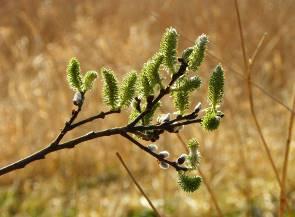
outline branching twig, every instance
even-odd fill
[[[46,155],[52,152],[58,151],[59,150],[73,148],[77,145],[84,142],[97,138],[107,136],[116,135],[120,135],[128,133],[134,133],[139,131],[152,130],[160,130],[169,131],[176,127],[188,125],[195,123],[200,123],[203,119],[194,119],[175,122],[180,118],[172,120],[168,124],[166,123],[158,125],[140,126],[131,126],[127,125],[122,127],[113,128],[105,130],[95,132],[95,131],[90,132],[84,135],[64,143],[59,143],[65,134],[72,129],[76,125],[71,125],[78,115],[82,107],[77,108],[79,109],[73,111],[70,120],[66,123],[64,128],[56,139],[46,147],[20,160],[1,168],[0,169],[0,176],[6,174],[15,170],[23,168],[34,161],[38,160],[45,159]],[[178,166],[173,162],[168,163],[176,169],[181,169],[186,170]],[[156,154],[151,154],[159,160],[159,156]],[[107,112],[109,113],[104,113],[104,115],[114,113],[116,112]],[[90,120],[90,118],[84,120],[85,124],[87,122],[85,120]],[[82,123],[82,121],[77,123]]]
[[[162,217],[161,216],[156,208],[151,201],[147,195],[144,191],[143,189],[132,174],[128,167],[124,161],[119,153],[117,152],[116,154],[119,160],[125,169],[132,180],[133,182],[139,190],[141,193],[145,198],[155,213],[158,217]]]

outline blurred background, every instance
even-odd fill
[[[69,59],[74,56],[80,60],[82,71],[98,70],[103,66],[110,66],[120,77],[132,69],[140,70],[145,61],[157,51],[161,37],[166,27],[174,26],[179,34],[179,52],[191,45],[200,34],[207,33],[210,40],[208,51],[219,59],[208,54],[199,72],[203,80],[203,87],[192,98],[193,105],[199,101],[206,105],[207,84],[208,76],[217,63],[221,62],[226,70],[226,81],[225,98],[222,108],[225,114],[219,129],[209,134],[198,125],[188,126],[179,134],[186,141],[193,136],[199,140],[202,157],[201,168],[214,194],[224,216],[277,216],[280,190],[250,113],[246,81],[243,75],[243,61],[235,9],[233,0],[218,1],[214,0],[153,0],[147,1],[125,0],[71,0],[1,0],[0,15],[0,167],[13,162],[45,146],[53,140],[71,114],[73,93],[66,82],[65,71]],[[136,188],[116,157],[115,152],[120,152],[136,178],[160,212],[168,216],[218,216],[215,207],[205,185],[192,195],[182,192],[177,183],[177,174],[173,169],[161,170],[154,159],[123,139],[115,137],[103,138],[81,144],[72,150],[64,150],[48,155],[45,160],[35,162],[25,168],[0,177],[0,217],[17,216],[78,216],[147,217],[154,216],[145,200]],[[295,51],[295,18],[294,14],[295,4],[294,0],[240,0],[239,4],[248,56],[252,54],[264,32],[269,33],[253,68],[253,80],[272,96],[291,109],[295,77],[294,63]],[[253,86],[255,109],[264,134],[277,167],[281,175],[290,114],[288,110]],[[129,116],[127,111],[84,126],[70,133],[65,139],[70,139],[88,132],[124,124]],[[100,78],[93,89],[87,96],[81,119],[108,109],[103,104],[100,90],[102,84]],[[295,166],[294,140],[292,138],[286,189],[289,205],[289,216],[295,216]],[[185,151],[176,134],[166,134],[158,142],[160,149],[170,151],[173,159]],[[173,111],[169,98],[163,101],[165,112]]]

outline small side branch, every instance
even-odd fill
[[[170,161],[161,157],[162,156],[152,151],[147,147],[143,145],[133,138],[126,133],[121,133],[121,135],[130,141],[144,151],[148,153],[154,157],[159,161],[161,161],[165,162],[171,166],[175,168],[176,171],[187,171],[188,169],[179,165],[174,161]]]
[[[69,131],[77,127],[85,124],[98,119],[103,119],[107,116],[111,114],[118,113],[120,113],[120,109],[118,110],[113,110],[105,112],[101,112],[98,114],[85,119],[73,124],[69,127]]]

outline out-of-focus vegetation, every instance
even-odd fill
[[[207,54],[207,60],[200,70],[200,75],[205,79],[216,64],[221,61],[226,71],[226,87],[223,108],[225,115],[221,129],[212,133],[205,132],[199,125],[186,128],[180,135],[185,138],[199,137],[202,160],[201,168],[210,184],[225,216],[272,216],[278,211],[279,187],[262,146],[250,113],[245,79],[229,68],[242,72],[243,65],[239,34],[233,1],[169,0],[138,1],[132,0],[73,1],[59,0],[3,0],[0,9],[0,130],[1,166],[21,158],[48,144],[56,135],[71,112],[72,104],[72,92],[68,88],[65,75],[65,65],[72,56],[76,56],[80,61],[84,71],[109,66],[121,76],[132,69],[140,70],[143,64],[157,49],[161,35],[167,26],[174,26],[181,35],[180,48],[191,46],[198,35],[205,32],[210,37],[209,51],[222,59],[218,61]],[[156,161],[127,142],[117,137],[96,140],[83,144],[72,150],[65,150],[51,155],[45,160],[34,163],[22,170],[0,177],[0,216],[130,216],[153,216],[145,200],[137,191],[115,156],[116,151],[120,152],[160,212],[168,216],[215,216],[216,212],[211,199],[204,185],[194,194],[183,193],[175,182],[176,172],[160,170]],[[253,80],[290,108],[295,80],[294,58],[295,54],[294,1],[261,0],[240,1],[240,8],[248,54],[252,54],[263,32],[269,33],[253,69]],[[254,89],[255,108],[277,167],[281,172],[290,112],[258,90]],[[287,183],[287,192],[290,216],[295,216],[295,160],[294,139],[291,145]],[[95,83],[95,90],[88,93],[81,119],[104,109],[100,89],[102,82]],[[128,113],[108,118],[98,123],[90,124],[72,133],[73,137],[89,131],[119,125],[127,120]],[[176,135],[168,135],[160,139],[159,144],[162,149],[167,148],[174,158],[183,148]],[[193,98],[193,104],[199,101],[206,103],[206,87]],[[171,102],[164,101],[165,113],[171,110]]]

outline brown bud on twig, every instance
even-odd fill
[[[161,161],[160,162],[159,164],[160,168],[164,169],[168,169],[169,168],[169,164],[165,162]]]
[[[159,153],[159,157],[165,159],[163,158],[168,158],[170,154],[169,153],[168,151],[162,151],[160,152]]]
[[[187,155],[185,154],[181,154],[176,161],[178,165],[179,164],[180,165],[184,163],[187,157]]]

